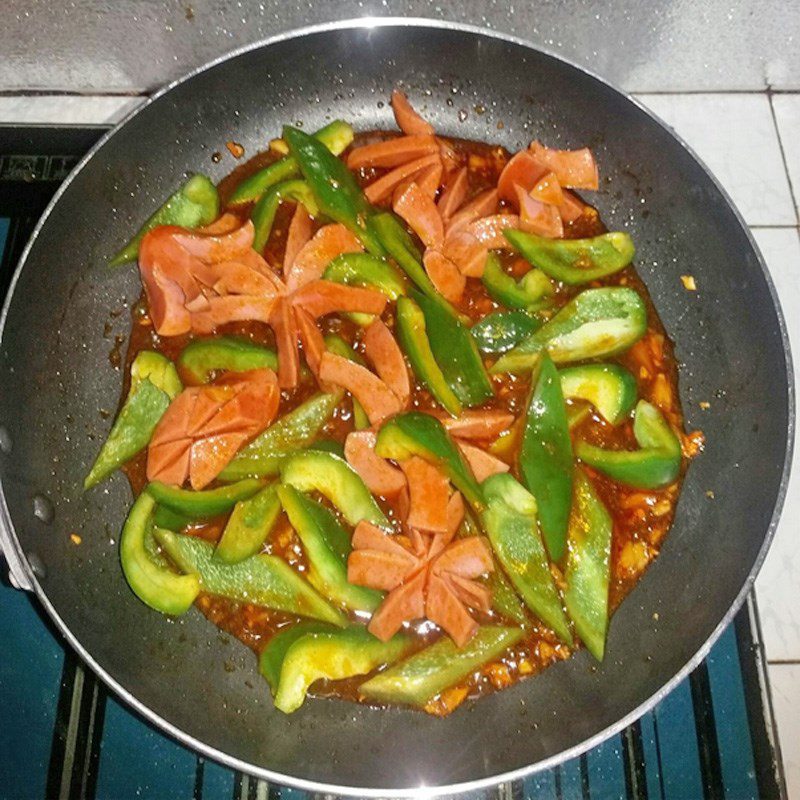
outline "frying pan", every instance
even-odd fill
[[[785,492],[794,423],[791,365],[786,332],[773,286],[750,234],[724,192],[682,141],[637,103],[580,68],[515,39],[448,23],[383,19],[303,30],[237,51],[163,90],[99,143],[63,185],[27,246],[3,312],[0,346],[0,457],[2,541],[15,583],[34,592],[69,642],[114,690],[157,726],[205,754],[262,777],[314,790],[371,795],[471,789],[554,765],[598,743],[650,708],[700,660],[742,602],[767,551]],[[655,564],[613,618],[605,661],[597,666],[585,652],[537,677],[438,719],[406,709],[377,710],[336,700],[312,700],[288,718],[275,710],[251,653],[221,634],[195,610],[175,621],[150,611],[131,594],[121,573],[116,539],[132,497],[123,476],[85,494],[80,483],[108,429],[123,377],[108,364],[115,337],[129,332],[129,307],[141,291],[136,267],[109,269],[105,259],[190,171],[204,170],[219,180],[233,164],[211,159],[232,138],[253,154],[289,120],[314,130],[335,116],[348,119],[359,129],[391,127],[388,92],[401,83],[442,134],[495,141],[515,151],[536,137],[555,147],[591,146],[604,176],[595,200],[608,227],[628,229],[638,245],[638,266],[678,351],[681,394],[689,428],[702,427],[708,447],[689,469],[674,525]],[[699,291],[685,292],[679,277],[693,274]],[[80,547],[69,541],[73,531],[83,537]]]

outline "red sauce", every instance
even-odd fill
[[[611,607],[615,609],[640,578],[656,555],[672,522],[681,481],[662,490],[642,492],[617,484],[594,472],[587,470],[613,518]],[[683,431],[673,346],[662,325],[645,285],[632,267],[592,285],[628,285],[644,297],[648,312],[648,333],[634,348],[615,359],[637,377],[639,396],[659,406],[676,429]],[[549,630],[534,626],[524,640],[497,662],[486,665],[462,684],[448,689],[425,709],[434,714],[448,713],[466,698],[501,689],[572,654]],[[258,653],[277,630],[297,622],[296,617],[203,594],[196,605],[212,622]],[[472,195],[495,184],[509,154],[503,147],[455,139],[451,143],[469,167],[469,181]],[[126,358],[126,368],[141,349],[155,349],[175,361],[192,336],[163,338],[154,333],[143,296],[133,309],[133,325]],[[607,447],[636,448],[630,420],[614,428],[592,412],[573,431],[573,435]],[[504,374],[493,378],[496,394],[485,406],[503,408],[521,415],[530,386],[528,379]],[[283,515],[265,546],[265,552],[277,553],[302,572],[306,567],[299,540]],[[490,299],[479,281],[471,280],[458,309],[475,321],[500,307]],[[281,156],[268,150],[241,165],[218,186],[224,204],[240,181]],[[270,264],[280,267],[292,207],[281,206],[264,256]],[[312,694],[363,701],[357,688],[367,677],[314,685]],[[269,347],[275,345],[270,328],[260,323],[238,323],[221,328],[218,333],[237,334]],[[567,226],[566,237],[574,238],[596,235],[606,230],[596,211],[591,207],[578,221]],[[351,402],[345,399],[324,434],[341,442],[353,427]],[[283,393],[279,414],[288,412],[317,390],[310,376],[294,390]],[[359,327],[341,318],[327,318],[325,333],[336,332],[359,350]],[[144,453],[129,463],[125,469],[135,493],[140,492],[146,483]],[[221,534],[225,520],[221,518],[186,531],[215,542]],[[412,405],[424,411],[438,408],[428,392],[416,385]],[[505,267],[514,273],[522,266],[514,253],[501,254]],[[376,132],[357,136],[356,145],[395,134]],[[578,290],[561,286],[558,292],[559,305],[568,301]],[[366,169],[357,176],[365,186],[380,173]],[[492,611],[478,620],[482,622],[503,622],[499,615]],[[418,634],[420,649],[439,634]],[[379,501],[390,517],[398,513],[384,498]],[[246,219],[251,207],[228,208]]]

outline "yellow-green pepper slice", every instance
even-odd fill
[[[550,277],[568,285],[580,285],[616,273],[630,264],[635,254],[635,248],[629,234],[622,232],[612,232],[589,238],[577,239],[550,239],[521,231],[506,229],[503,234],[527,261]]]
[[[101,482],[145,447],[149,442],[154,430],[170,403],[183,388],[173,364],[161,354],[151,351],[141,351],[131,364],[131,383],[127,398],[109,434],[84,482],[84,489],[88,489]]]
[[[125,522],[120,539],[120,555],[123,572],[130,587],[140,600],[152,608],[165,614],[180,615],[189,609],[200,591],[199,579],[194,575],[178,575],[166,567],[155,562],[147,550],[146,538],[153,535],[153,522],[152,517],[155,506],[155,500],[146,492],[139,495],[134,503]]]
[[[215,220],[219,213],[219,198],[216,186],[206,175],[196,174],[187,180],[142,226],[128,244],[109,261],[109,266],[117,266],[137,258],[141,241],[147,232],[160,225],[176,225],[187,228],[194,228],[209,224]]]
[[[680,474],[682,454],[680,441],[658,408],[644,400],[640,400],[635,409],[633,432],[640,449],[635,451],[607,450],[580,440],[576,445],[576,455],[585,463],[614,480],[639,489],[656,489],[665,487],[674,482]]]
[[[284,561],[276,555],[256,555],[235,564],[226,564],[214,558],[214,546],[199,537],[178,534],[162,529],[155,529],[155,538],[171,561],[183,572],[197,576],[202,591],[246,603],[324,621],[344,628],[347,619]]]

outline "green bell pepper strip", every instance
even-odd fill
[[[680,441],[660,411],[645,400],[639,400],[634,413],[633,434],[640,449],[635,451],[609,450],[581,441],[576,444],[576,455],[585,463],[601,472],[613,480],[636,488],[648,490],[662,488],[674,482],[680,474],[682,454]]]
[[[159,528],[164,528],[173,531],[181,531],[188,526],[197,520],[189,516],[177,512],[164,506],[157,505],[153,515],[153,521],[155,526]]]
[[[552,576],[545,547],[537,526],[537,503],[533,495],[526,491],[509,473],[490,476],[482,485],[487,501],[487,506],[480,518],[494,551],[507,574],[529,608],[565,643],[571,646],[573,639],[568,620],[562,607],[562,601]]]
[[[564,594],[564,600],[567,611],[573,622],[577,634],[592,655],[599,661],[603,660],[609,616],[609,590],[611,567],[611,550],[613,523],[610,515],[582,470],[578,468],[576,472],[574,501],[570,520],[568,550],[564,576],[567,585]]]
[[[151,351],[141,351],[131,365],[131,382],[129,392],[105,442],[84,482],[84,489],[88,489],[101,482],[134,456],[148,444],[155,428],[172,400],[182,389],[181,383],[173,364],[161,354]]]
[[[504,271],[496,254],[490,252],[486,262],[485,269],[481,279],[483,284],[491,298],[507,308],[532,312],[550,304],[550,299],[554,293],[554,288],[550,280],[542,271],[535,269],[530,269],[518,282]]]
[[[303,205],[310,216],[315,217],[320,213],[315,197],[306,181],[298,179],[292,179],[277,184],[264,193],[255,205],[251,213],[251,218],[254,228],[253,249],[261,253],[268,242],[278,208],[283,201],[292,200]]]
[[[585,290],[561,308],[555,316],[529,337],[499,359],[491,369],[493,373],[512,372],[516,373],[527,372],[534,368],[545,350],[549,352],[555,363],[565,363],[604,357],[617,354],[629,348],[645,334],[647,327],[647,312],[642,298],[632,289],[625,287],[606,287]]]
[[[592,404],[606,421],[613,425],[619,424],[630,412],[636,403],[637,393],[637,385],[635,377],[625,368],[617,364],[590,364],[564,368],[558,372],[564,398],[584,400]]]
[[[394,266],[384,259],[365,253],[345,253],[333,259],[327,267],[323,275],[324,279],[343,284],[367,288],[372,288],[379,291],[391,300],[395,300],[408,293],[408,284],[405,278]]]
[[[278,369],[278,361],[275,351],[258,345],[243,337],[224,335],[211,338],[198,339],[191,342],[184,348],[177,359],[177,363],[183,374],[189,376],[194,383],[206,383],[210,381],[213,373],[217,371],[244,371],[261,368]]]
[[[282,629],[269,639],[259,657],[259,671],[266,680],[273,695],[277,692],[283,662],[290,647],[299,639],[310,633],[329,632],[338,630],[338,628],[325,623],[309,620],[304,620]]]
[[[301,706],[311,685],[319,679],[336,680],[370,673],[382,665],[393,662],[407,654],[413,646],[413,640],[409,637],[398,634],[385,643],[373,637],[364,627],[352,626],[344,630],[325,632],[308,632],[298,638],[287,648],[281,664],[280,675],[274,701],[276,708],[290,714]]]
[[[153,525],[152,515],[156,504],[150,495],[142,493],[133,504],[123,528],[120,541],[120,553],[122,569],[129,586],[139,599],[152,608],[165,614],[178,615],[188,610],[200,591],[199,581],[195,575],[178,575],[162,565],[157,564],[147,551],[146,538],[151,534]]]
[[[529,621],[525,606],[501,566],[495,565],[495,569],[483,579],[491,592],[492,600],[492,609],[510,621],[525,626]],[[472,516],[470,511],[466,510],[464,519],[458,533],[460,537],[482,535],[483,532]]]
[[[519,457],[519,467],[523,482],[536,499],[540,523],[547,549],[553,561],[558,562],[563,558],[572,496],[573,470],[573,454],[565,403],[558,374],[551,359],[546,354],[542,360],[537,381],[529,397]]]
[[[347,619],[312,587],[282,559],[273,555],[255,555],[236,564],[228,565],[214,558],[214,546],[199,537],[178,534],[162,529],[156,529],[155,538],[171,561],[183,572],[197,576],[202,591],[241,602],[324,621],[340,627],[347,625]]]
[[[309,565],[308,580],[321,594],[340,606],[352,611],[373,612],[384,597],[380,592],[351,584],[347,581],[347,560],[350,550],[350,535],[342,526],[330,510],[288,485],[282,485],[278,490],[281,503],[303,546]]]
[[[472,337],[480,351],[487,354],[500,354],[509,351],[540,328],[542,324],[540,320],[523,311],[510,311],[508,312],[495,312],[484,317],[471,328]]]
[[[440,421],[431,415],[420,412],[412,411],[397,415],[383,424],[377,435],[375,451],[380,457],[400,461],[416,455],[435,464],[445,472],[450,480],[461,492],[475,512],[480,514],[485,504],[481,488],[463,457]]]
[[[400,221],[391,212],[380,212],[370,217],[369,225],[379,239],[386,251],[418,288],[422,292],[433,300],[447,304],[446,300],[436,289],[427,274],[422,264],[422,255]]]
[[[214,553],[214,558],[228,564],[234,564],[258,553],[272,530],[280,514],[281,506],[276,485],[272,483],[247,499],[237,502],[230,516]]]
[[[469,407],[480,405],[494,395],[492,384],[484,366],[476,344],[469,330],[449,307],[412,289],[411,295],[425,317],[426,331],[431,350],[448,384],[463,405]]]
[[[286,156],[248,177],[239,184],[228,201],[228,205],[240,205],[258,200],[268,189],[277,184],[295,177],[299,174],[299,168],[295,159],[291,156]],[[339,155],[353,142],[354,132],[350,125],[341,120],[335,120],[312,135],[321,142],[335,155]]]
[[[295,454],[281,465],[281,479],[284,484],[289,485],[302,492],[316,491],[323,495],[339,510],[346,521],[355,527],[362,519],[384,528],[390,528],[388,520],[361,478],[344,459],[330,453],[307,450]]]
[[[396,324],[398,337],[401,347],[408,357],[415,375],[426,387],[441,406],[453,417],[461,416],[463,408],[461,402],[449,385],[433,354],[427,334],[425,315],[415,301],[407,297],[400,297],[397,302]]]
[[[326,349],[333,353],[363,366],[365,362],[361,355],[350,346],[342,337],[337,334],[329,334],[324,337]],[[369,419],[360,402],[354,396],[351,399],[353,410],[355,430],[363,430],[370,427]]]
[[[331,219],[342,224],[358,237],[369,252],[379,256],[384,254],[384,249],[372,230],[367,227],[366,222],[372,208],[353,174],[342,161],[330,152],[322,143],[297,128],[285,125],[283,135],[292,156],[296,161],[316,200],[320,211]]]
[[[110,259],[109,266],[117,266],[136,259],[141,241],[150,230],[161,225],[176,225],[186,228],[194,228],[209,224],[215,220],[219,214],[219,198],[216,186],[205,174],[196,174],[187,180],[142,226],[129,243]]]
[[[130,390],[134,391],[142,380],[146,379],[167,394],[170,400],[174,400],[183,389],[181,381],[173,363],[163,355],[154,351],[144,350],[139,352],[131,365],[130,373],[131,377]]]
[[[359,686],[359,692],[368,698],[379,702],[402,703],[422,708],[449,687],[464,679],[488,662],[497,659],[524,636],[523,629],[514,627],[482,626],[463,648],[458,648],[449,637],[444,636],[430,646],[384,671]]]
[[[227,486],[200,491],[179,488],[156,481],[149,483],[145,490],[149,494],[162,506],[193,520],[207,519],[231,511],[237,502],[250,498],[265,486],[262,480],[248,478]]]
[[[338,393],[323,393],[315,395],[279,419],[249,444],[242,449],[220,474],[219,478],[224,481],[234,481],[247,477],[265,477],[279,474],[281,462],[298,450],[307,447],[316,440],[324,427],[331,418],[343,395]]]
[[[323,452],[330,453],[344,459],[344,446],[342,442],[329,438],[316,440],[305,449]]]
[[[612,232],[590,238],[580,239],[549,239],[521,231],[506,229],[503,234],[527,261],[550,277],[568,285],[580,285],[616,273],[630,264],[635,254],[635,248],[630,236],[623,232]]]

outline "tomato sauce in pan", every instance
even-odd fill
[[[661,490],[643,491],[621,485],[586,467],[613,520],[611,608],[616,608],[638,581],[656,555],[672,522],[681,481]],[[648,333],[632,349],[613,359],[630,370],[637,379],[638,395],[659,407],[676,430],[683,431],[674,351],[645,286],[632,266],[614,275],[583,287],[560,287],[559,306],[585,287],[605,285],[628,285],[645,299],[648,315]],[[448,714],[465,699],[503,688],[572,654],[548,629],[533,626],[523,640],[498,661],[486,665],[463,683],[447,689],[425,709],[434,714]],[[276,631],[297,621],[296,617],[210,595],[201,595],[195,603],[208,619],[258,653]],[[470,195],[494,186],[510,154],[502,147],[464,140],[449,140],[469,168]],[[139,350],[154,349],[175,361],[192,336],[160,337],[153,330],[143,296],[132,311],[132,331],[126,356],[126,371]],[[583,438],[605,447],[637,448],[630,420],[615,428],[592,411],[572,431],[573,438]],[[520,417],[531,385],[527,377],[501,375],[492,377],[496,395],[485,406],[506,409]],[[301,572],[307,569],[300,542],[283,513],[263,550],[280,555]],[[488,296],[480,281],[470,280],[458,309],[475,321],[501,307]],[[223,207],[237,185],[245,178],[281,156],[267,150],[238,167],[218,185]],[[279,269],[293,206],[281,205],[264,258]],[[315,684],[310,694],[364,702],[357,689],[369,676]],[[241,335],[265,346],[275,346],[271,329],[260,322],[228,324],[217,333]],[[592,237],[606,230],[597,212],[590,207],[578,221],[565,226],[566,238]],[[345,398],[323,434],[341,441],[353,429],[352,406]],[[318,390],[313,378],[309,376],[294,390],[282,393],[279,415],[283,415]],[[338,333],[358,350],[358,325],[339,317],[323,319],[324,333]],[[144,452],[125,467],[134,492],[138,494],[146,485]],[[190,528],[187,532],[215,542],[224,529],[225,517]],[[438,408],[428,392],[417,384],[412,395],[412,406],[423,411]],[[530,268],[517,255],[504,251],[500,256],[505,268],[513,274]],[[420,649],[438,636],[429,623],[418,626],[417,637]],[[356,136],[355,147],[396,134],[376,132]],[[683,436],[685,455],[692,455],[700,444],[698,436]],[[475,615],[479,623],[505,621],[495,611]],[[364,186],[376,177],[376,170],[363,170],[358,177]],[[383,498],[378,501],[391,519],[398,511]],[[251,207],[231,209],[246,219]],[[557,582],[563,581],[556,567],[552,566]]]

